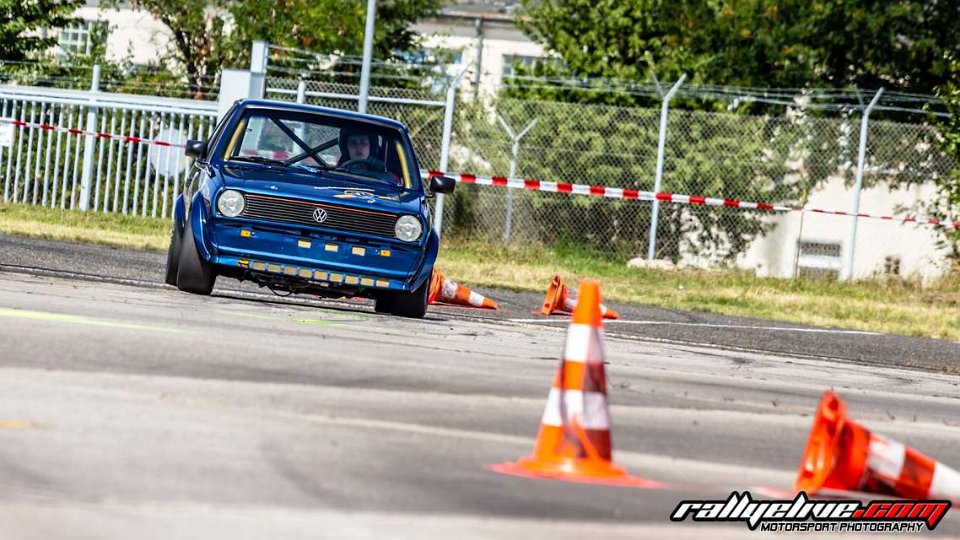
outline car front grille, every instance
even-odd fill
[[[333,205],[246,193],[245,198],[245,208],[239,217],[324,228],[393,238],[395,234],[395,226],[398,215],[370,210],[362,210]],[[319,208],[326,212],[326,218],[321,224],[314,219],[314,211]]]

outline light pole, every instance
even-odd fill
[[[367,0],[366,17],[360,87],[360,92],[358,106],[358,112],[363,113],[367,113],[367,107],[370,79],[374,29],[376,10],[376,0]]]

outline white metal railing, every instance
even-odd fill
[[[18,120],[20,124],[3,123],[0,128],[9,132],[0,139],[9,144],[0,145],[0,176],[3,187],[3,201],[66,208],[166,217],[172,213],[172,201],[186,177],[188,164],[182,148],[140,144],[137,139],[156,140],[182,144],[188,139],[203,139],[211,134],[217,119],[217,103],[151,96],[107,93],[97,91],[99,70],[95,69],[91,89],[87,91],[4,85],[0,85],[0,118]]]

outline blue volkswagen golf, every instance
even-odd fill
[[[375,299],[375,311],[410,317],[425,316],[430,280],[439,245],[427,203],[436,193],[452,193],[455,180],[433,176],[427,184],[420,179],[419,166],[405,125],[382,117],[298,104],[260,100],[241,100],[230,110],[207,141],[188,141],[185,153],[195,159],[191,173],[175,204],[173,229],[167,257],[166,282],[192,294],[210,295],[218,276],[249,280],[278,292],[311,294],[329,297],[365,297]]]

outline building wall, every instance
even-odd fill
[[[946,250],[936,247],[940,235],[935,227],[864,218],[859,218],[853,268],[853,278],[861,278],[882,275],[888,270],[888,257],[899,260],[899,275],[929,281],[942,276],[949,270],[949,262],[946,258]],[[769,219],[778,225],[773,232],[756,240],[748,251],[737,263],[740,268],[754,270],[759,276],[794,277],[798,241],[840,244],[839,268],[845,267],[850,247],[852,217],[808,213],[803,215],[801,232],[801,212],[790,212]],[[936,199],[936,187],[932,182],[897,190],[882,186],[862,190],[860,212],[873,215],[894,215],[896,207],[910,207],[917,201],[927,201]],[[822,188],[811,195],[807,204],[808,208],[851,211],[854,197],[853,189],[845,185],[843,177],[832,177]],[[829,263],[831,257],[808,257],[801,257],[800,266],[812,266]]]
[[[464,78],[464,88],[469,97],[477,87],[482,94],[493,95],[500,86],[504,69],[509,66],[508,59],[512,56],[539,57],[546,56],[543,47],[531,41],[511,23],[487,22],[483,25],[482,47],[477,28],[467,20],[458,19],[454,20],[432,19],[413,26],[414,31],[424,38],[423,44],[427,48],[440,48],[458,50],[462,53],[462,64],[468,68]]]
[[[76,17],[85,20],[99,20],[107,22],[110,28],[107,40],[107,58],[118,61],[129,58],[134,64],[156,63],[170,49],[171,37],[168,29],[144,10],[121,9],[117,10],[94,7],[80,7],[76,13]]]

